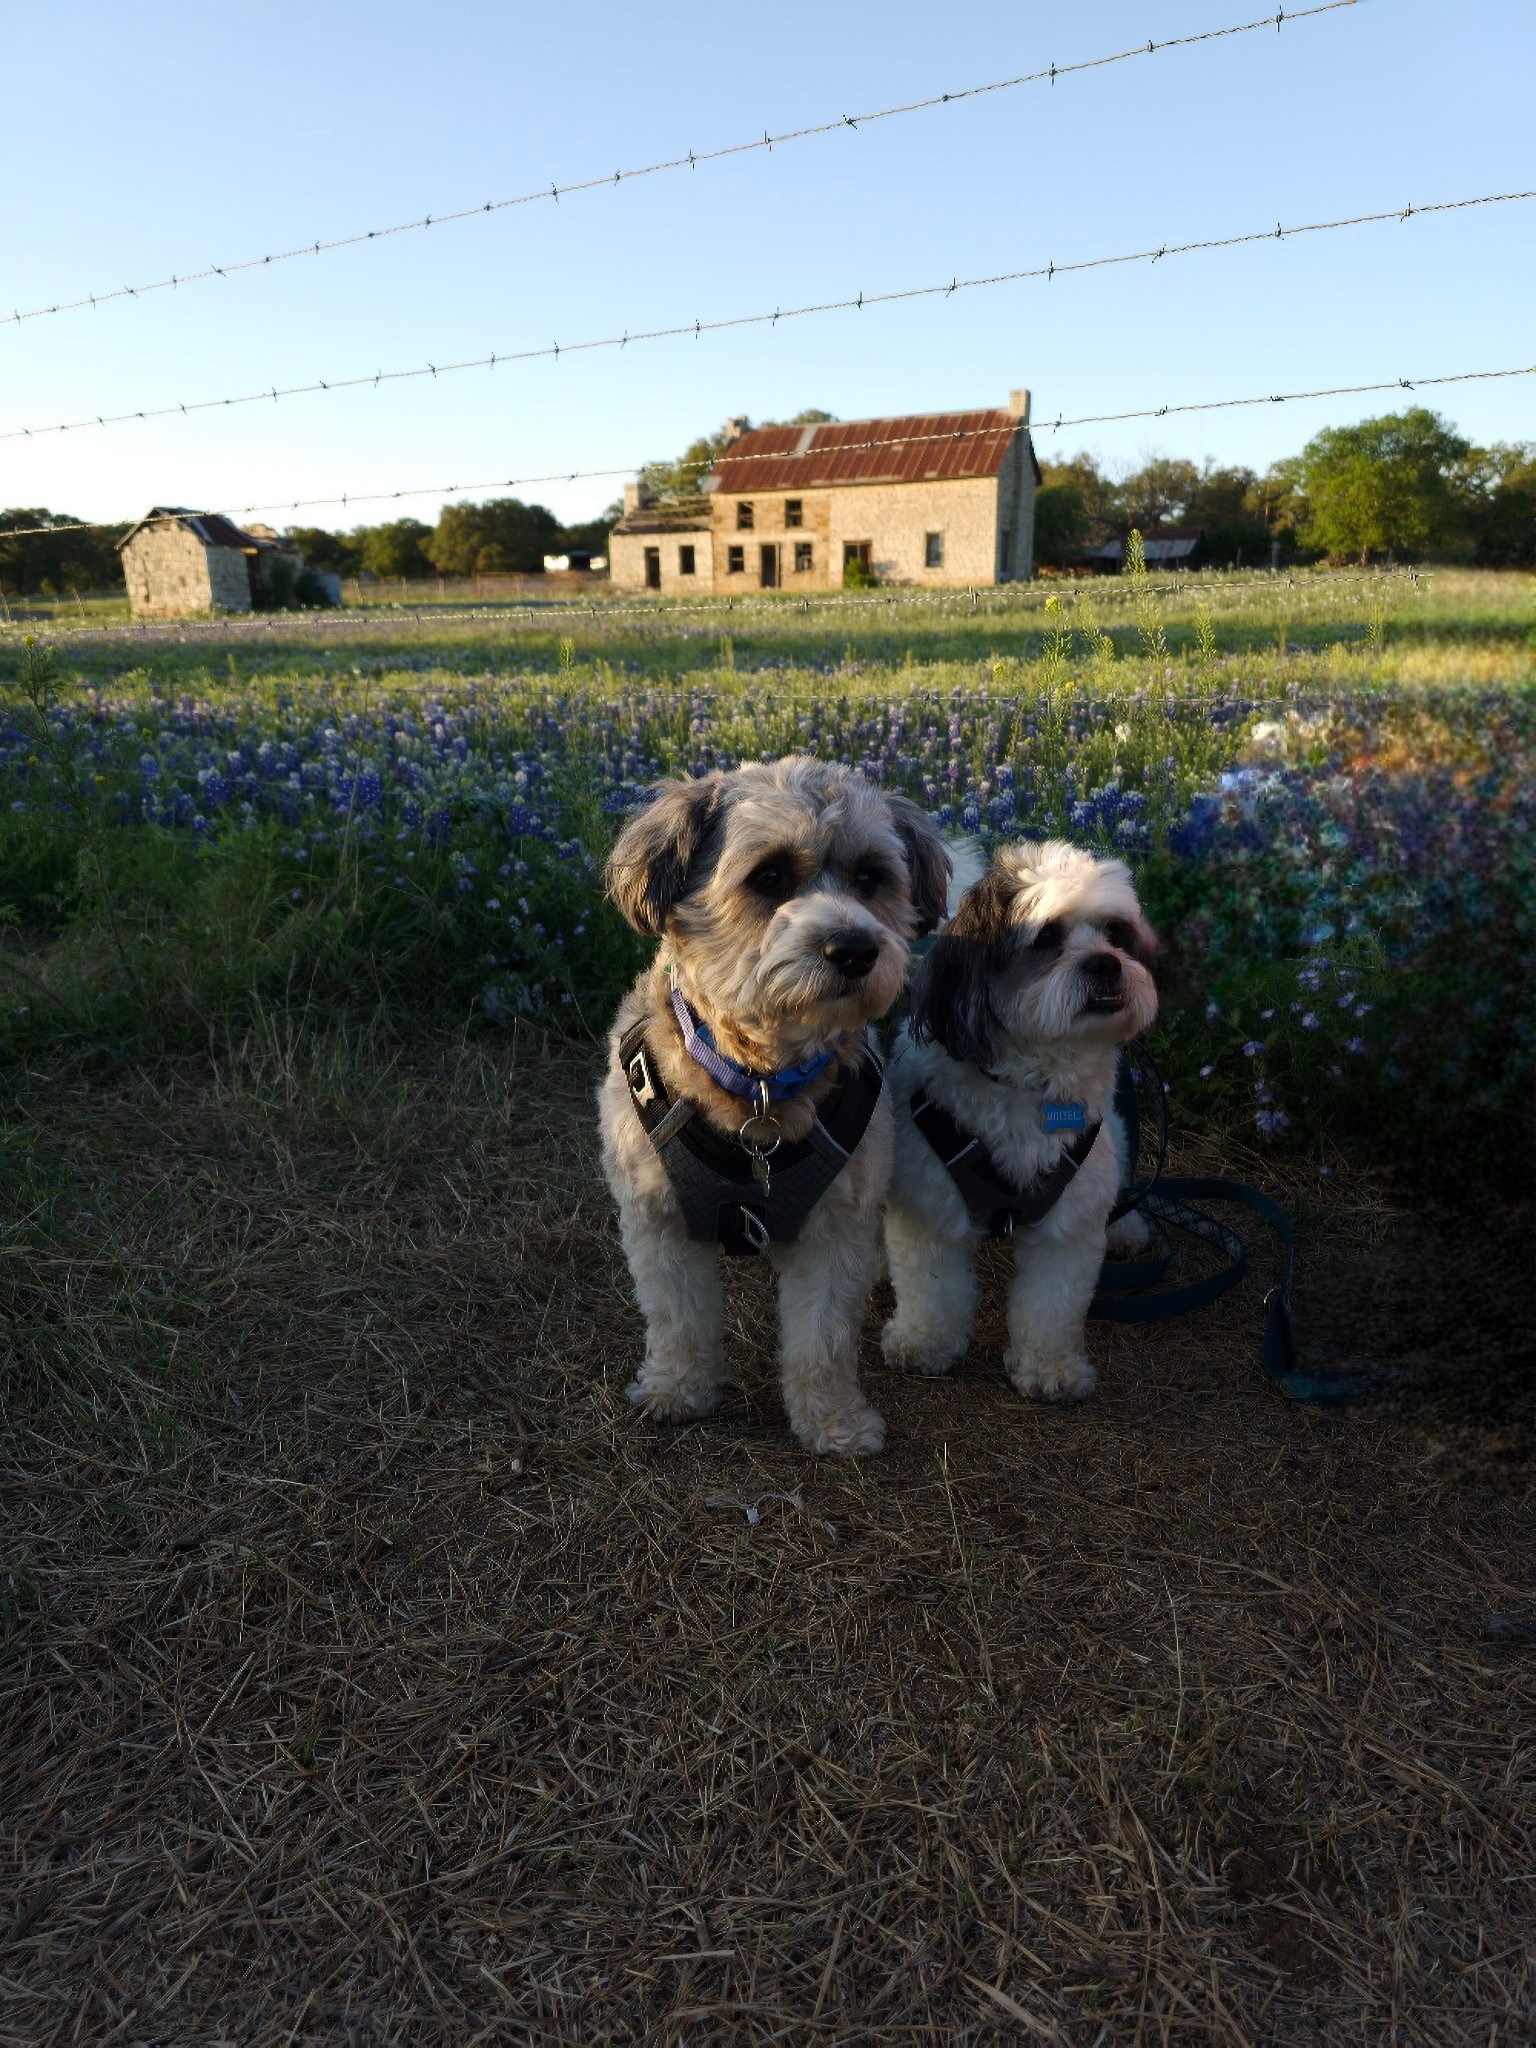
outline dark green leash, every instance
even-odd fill
[[[1114,1098],[1127,1132],[1130,1179],[1112,1213],[1112,1220],[1138,1207],[1153,1222],[1159,1246],[1151,1255],[1124,1261],[1105,1261],[1089,1312],[1095,1319],[1142,1324],[1165,1322],[1210,1305],[1238,1284],[1246,1272],[1247,1250],[1238,1232],[1193,1204],[1214,1201],[1236,1204],[1256,1214],[1273,1232],[1282,1254],[1281,1276],[1266,1296],[1262,1364],[1271,1382],[1290,1399],[1330,1406],[1350,1405],[1380,1395],[1404,1380],[1402,1371],[1383,1369],[1317,1374],[1297,1366],[1291,1297],[1294,1271],[1294,1234],[1290,1219],[1279,1203],[1249,1184],[1218,1177],[1164,1177],[1167,1136],[1164,1085],[1151,1057],[1139,1042],[1123,1054]],[[1173,1246],[1164,1226],[1173,1226],[1225,1254],[1227,1265],[1194,1281],[1166,1289],[1159,1286],[1174,1260]],[[1158,1141],[1156,1165],[1146,1182],[1137,1181],[1142,1123],[1137,1085],[1141,1067],[1148,1072],[1157,1109]]]

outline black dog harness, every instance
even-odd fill
[[[922,1092],[909,1105],[913,1122],[952,1177],[975,1227],[989,1237],[1011,1237],[1015,1231],[1040,1222],[1055,1206],[1088,1157],[1102,1127],[1100,1121],[1090,1124],[1070,1141],[1056,1163],[1021,1188],[1004,1177],[981,1140],[966,1135],[949,1114]]]
[[[838,1082],[821,1104],[808,1137],[788,1145],[746,1137],[749,1127],[760,1130],[772,1120],[749,1115],[740,1138],[730,1139],[713,1129],[688,1100],[670,1101],[640,1021],[620,1041],[619,1056],[633,1106],[679,1198],[689,1239],[718,1244],[730,1256],[762,1253],[770,1243],[793,1244],[807,1216],[851,1159],[871,1120],[883,1088],[883,1063],[868,1046],[860,1065]]]

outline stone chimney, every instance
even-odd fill
[[[727,445],[732,444],[751,429],[751,422],[747,415],[731,417],[725,424]]]
[[[1030,420],[1031,402],[1031,394],[1029,388],[1020,388],[1010,391],[1008,411],[1023,424],[1027,426]]]
[[[638,512],[647,504],[648,495],[641,481],[635,480],[623,484],[623,507],[625,517]]]

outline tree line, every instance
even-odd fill
[[[1070,567],[1093,545],[1136,528],[1147,536],[1166,526],[1201,527],[1211,564],[1266,563],[1276,541],[1286,559],[1447,558],[1494,567],[1536,567],[1536,442],[1473,444],[1433,410],[1414,409],[1320,432],[1299,453],[1259,473],[1249,468],[1156,455],[1117,479],[1088,452],[1045,465],[1036,507],[1036,563]],[[343,532],[317,527],[291,527],[290,536],[313,568],[391,579],[541,571],[545,554],[604,551],[619,505],[590,521],[566,526],[546,506],[507,498],[442,507],[436,525],[407,517]],[[0,593],[25,595],[108,589],[123,583],[116,545],[129,525],[25,535],[13,529],[70,524],[69,516],[31,507],[0,511]],[[679,458],[647,464],[640,479],[655,497],[689,496],[731,439],[728,427],[694,441]],[[834,415],[810,408],[783,425],[829,422]]]
[[[1116,480],[1087,453],[1045,466],[1036,505],[1035,561],[1048,566],[1071,566],[1096,544],[1136,528],[1146,536],[1168,526],[1204,529],[1206,561],[1220,565],[1267,562],[1276,541],[1287,559],[1450,558],[1496,567],[1536,567],[1536,442],[1474,445],[1432,410],[1417,408],[1318,433],[1300,452],[1260,474],[1249,468],[1158,456]]]
[[[603,552],[618,506],[589,521],[567,526],[545,506],[507,497],[475,505],[443,505],[436,526],[410,517],[340,532],[317,527],[293,527],[288,533],[309,566],[346,576],[367,575],[392,579],[502,572],[540,573],[546,553]],[[70,532],[71,515],[34,507],[19,507],[0,512],[0,594],[47,596],[122,588],[123,576],[117,545],[133,522]],[[57,531],[25,534],[15,529],[55,527]]]

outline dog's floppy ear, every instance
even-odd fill
[[[610,855],[605,874],[608,894],[632,928],[649,937],[661,937],[669,913],[685,889],[690,869],[704,845],[720,803],[720,777],[713,775],[704,778],[669,781],[657,784],[650,804],[625,825]]]
[[[894,824],[904,846],[908,867],[911,899],[920,919],[915,936],[921,937],[932,931],[944,916],[947,905],[947,886],[952,867],[951,857],[934,822],[917,804],[903,796],[889,798]]]
[[[936,1040],[954,1059],[986,1069],[996,1059],[998,1023],[992,996],[1011,922],[1009,917],[1014,885],[994,867],[966,893],[952,922],[928,950],[913,989],[909,1027],[914,1041]]]

